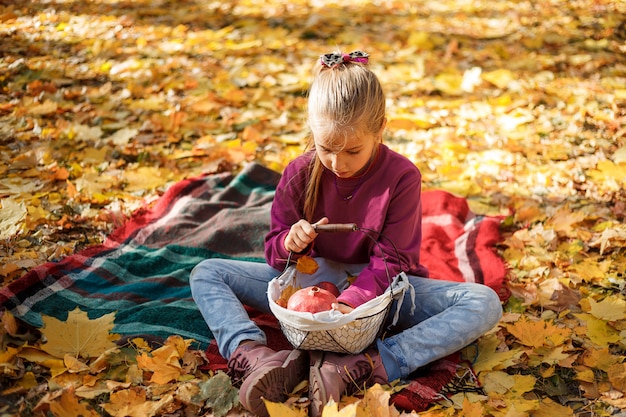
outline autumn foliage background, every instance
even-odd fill
[[[6,285],[37,265],[61,258],[98,243],[136,209],[154,202],[171,183],[205,173],[238,169],[247,161],[257,161],[279,171],[301,150],[306,133],[304,122],[305,95],[314,61],[325,51],[366,49],[389,97],[386,144],[411,158],[423,173],[425,189],[445,189],[468,198],[475,213],[504,215],[504,241],[497,248],[510,267],[509,287],[512,293],[502,323],[468,351],[483,389],[457,392],[420,416],[617,416],[626,406],[626,283],[626,109],[626,3],[606,0],[548,1],[328,1],[324,0],[220,1],[3,1],[0,5],[0,276]],[[190,342],[175,338],[157,349],[138,339],[123,351],[110,344],[71,346],[61,351],[49,351],[39,334],[3,314],[0,330],[0,415],[93,415],[134,416],[223,414],[236,405],[227,379],[201,371],[202,354],[189,348]],[[85,326],[108,335],[111,317],[94,324],[78,311],[60,326]],[[383,390],[368,391],[371,416],[376,403],[394,415]],[[276,413],[299,413],[297,402]]]

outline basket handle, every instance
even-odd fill
[[[340,223],[338,224],[333,224],[313,225],[314,230],[317,232],[352,232],[358,230],[358,226],[354,223]]]
[[[398,250],[393,241],[385,236],[380,232],[371,229],[361,228],[355,223],[339,223],[333,224],[313,225],[314,230],[319,233],[322,232],[349,232],[360,231],[366,234],[375,244],[380,249],[386,272],[389,285],[392,291],[392,297],[393,295],[392,280],[385,254],[378,241],[371,236],[371,232],[378,235],[382,238],[386,239],[390,242],[394,249],[398,258],[400,258]]]

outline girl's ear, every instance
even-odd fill
[[[383,132],[386,126],[387,122],[387,118],[384,118],[379,132],[378,131],[378,136],[381,140],[382,143]]]

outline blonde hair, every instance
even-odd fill
[[[364,62],[345,61],[332,67],[328,67],[318,63],[314,71],[315,76],[308,94],[308,127],[318,136],[318,140],[333,143],[345,142],[349,136],[366,134],[379,135],[385,122],[385,96],[379,80]],[[311,162],[309,181],[306,189],[303,209],[305,218],[310,222],[316,221],[313,217],[318,200],[320,183],[324,168],[315,152]],[[311,133],[307,147],[314,149],[314,139]]]

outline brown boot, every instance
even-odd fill
[[[331,398],[338,403],[342,395],[351,395],[377,383],[384,384],[388,383],[388,377],[377,350],[370,349],[360,354],[348,355],[325,352],[315,352],[312,356],[309,379],[310,417],[316,417],[321,416],[323,408]]]
[[[258,416],[268,416],[263,399],[275,402],[284,402],[296,385],[306,378],[306,373],[309,362],[308,355],[299,350],[285,350],[277,352],[258,342],[248,342],[239,346],[230,358],[228,365],[230,375],[235,379],[243,381],[239,391],[239,398],[242,406]]]

